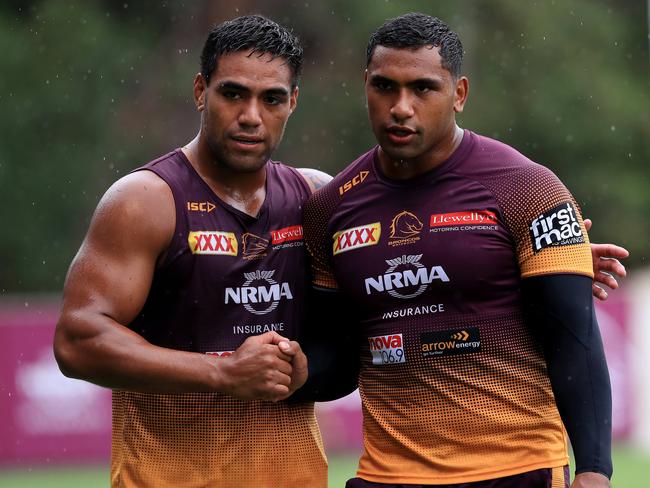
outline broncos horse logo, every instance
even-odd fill
[[[390,239],[406,239],[415,237],[419,235],[423,228],[423,223],[419,220],[417,216],[410,212],[406,211],[403,211],[394,217],[390,226]]]

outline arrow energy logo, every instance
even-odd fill
[[[472,353],[481,351],[481,341],[478,327],[471,327],[460,330],[456,330],[437,332],[432,332],[421,334],[421,350],[423,357],[429,357]]]

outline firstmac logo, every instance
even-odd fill
[[[356,227],[337,232],[333,236],[333,255],[335,255],[355,249],[378,244],[381,233],[381,224],[378,222]]]
[[[570,202],[566,202],[542,214],[531,222],[530,229],[530,234],[533,251],[536,254],[545,248],[552,246],[560,246],[580,244],[585,242],[575,209]]]
[[[238,244],[235,234],[231,232],[213,231],[193,231],[188,234],[188,244],[193,254],[220,255],[224,255],[237,256],[238,252]]]

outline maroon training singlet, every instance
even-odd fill
[[[221,201],[194,169],[181,150],[176,150],[140,168],[154,172],[168,184],[175,200],[176,220],[175,233],[164,260],[156,271],[148,298],[141,312],[129,326],[153,344],[174,349],[227,356],[249,336],[273,330],[288,338],[295,338],[302,318],[306,268],[301,221],[302,206],[309,194],[309,187],[296,170],[276,162],[267,163],[266,198],[257,217],[252,217]],[[326,486],[326,462],[312,403],[292,405],[262,401],[244,402],[219,393],[164,395],[114,391],[113,398],[112,486]]]

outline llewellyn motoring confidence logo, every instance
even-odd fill
[[[585,242],[575,209],[570,202],[566,202],[559,205],[548,211],[543,213],[531,222],[530,229],[530,234],[533,251],[536,254],[545,248],[552,246],[562,246],[580,244]]]

